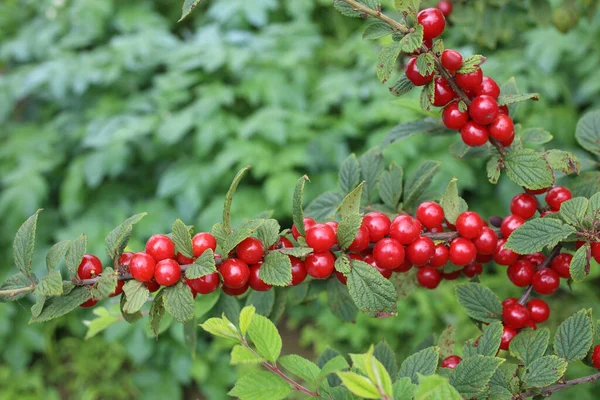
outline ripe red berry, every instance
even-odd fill
[[[450,245],[449,258],[451,263],[457,266],[463,266],[471,263],[475,260],[477,252],[475,245],[469,240],[462,237],[453,239]]]
[[[82,259],[78,267],[77,275],[81,279],[89,279],[94,277],[102,273],[102,264],[99,258],[93,255],[89,254],[85,254]]]
[[[560,283],[560,278],[558,274],[553,270],[549,268],[544,268],[535,272],[532,282],[533,288],[537,293],[542,294],[551,294],[555,292],[558,288]]]
[[[545,322],[548,318],[550,313],[550,309],[548,305],[544,300],[538,299],[530,299],[526,305],[528,310],[530,314],[531,320],[536,323],[540,323]]]
[[[123,252],[119,258],[119,265],[122,266],[129,266],[130,262],[134,255],[134,253],[130,252]]]
[[[442,272],[442,275],[443,279],[448,280],[454,280],[458,279],[461,275],[461,270],[456,270],[458,271],[448,272],[450,273]]]
[[[441,224],[434,227],[428,229],[429,232],[434,233],[440,233],[444,232],[444,228]]]
[[[214,292],[218,288],[220,281],[219,273],[215,272],[199,278],[193,279],[186,279],[187,285],[195,292],[201,294],[208,294]]]
[[[223,284],[229,288],[234,289],[238,289],[246,286],[249,280],[250,273],[248,265],[241,260],[236,258],[231,258],[226,260],[221,264],[220,268],[220,272],[223,278]]]
[[[269,247],[269,250],[272,250],[284,248],[293,248],[294,246],[292,242],[288,239],[285,237],[280,237],[279,241]]]
[[[363,217],[363,225],[366,226],[369,232],[369,240],[374,243],[386,236],[389,232],[391,222],[389,218],[386,214],[379,212],[370,212]]]
[[[380,267],[377,263],[373,255],[368,255],[364,257],[364,262],[370,265],[381,273],[381,275],[387,279],[390,279],[391,276],[394,271],[395,270]]]
[[[503,333],[501,339],[500,349],[504,350],[508,350],[509,349],[509,345],[513,338],[518,334],[516,330],[507,326],[503,326]]]
[[[503,308],[502,314],[502,318],[504,325],[517,330],[522,328],[526,326],[530,320],[529,312],[526,307],[522,305],[517,303]]]
[[[80,307],[84,308],[88,308],[92,307],[97,304],[98,301],[93,299],[89,299],[81,304]]]
[[[291,285],[294,286],[298,285],[303,282],[307,275],[304,261],[296,257],[290,256],[290,260],[292,265],[292,280]]]
[[[332,253],[327,251],[325,252],[317,252],[313,253],[306,257],[304,262],[305,264],[306,272],[312,277],[318,279],[325,279],[329,277],[334,271],[334,267],[335,259]]]
[[[155,270],[156,262],[154,258],[148,254],[143,252],[135,253],[129,264],[129,270],[133,278],[138,281],[144,282],[148,282],[153,278]]]
[[[591,253],[596,262],[600,263],[600,242],[592,242],[591,245]]]
[[[419,205],[416,212],[416,216],[419,222],[428,229],[431,229],[442,224],[444,220],[444,212],[442,207],[438,203],[432,202],[424,202]]]
[[[535,197],[529,194],[525,193],[520,193],[513,197],[510,204],[510,210],[512,214],[517,215],[525,219],[528,219],[534,216],[537,210],[537,202]]]
[[[496,249],[493,254],[493,260],[498,264],[507,266],[513,264],[518,260],[519,256],[518,254],[504,247],[507,240],[503,238],[498,240],[498,243]]]
[[[264,247],[262,243],[259,239],[253,237],[249,237],[240,242],[236,247],[236,253],[237,257],[248,265],[255,264],[262,260],[264,253]]]
[[[441,35],[445,28],[445,19],[443,13],[439,9],[435,8],[428,8],[419,12],[417,16],[417,22],[423,26],[423,36],[424,40],[433,39]]]
[[[405,251],[403,246],[396,239],[390,238],[385,238],[378,241],[373,248],[373,256],[376,262],[380,267],[388,269],[395,269],[403,264],[405,257]]]
[[[442,13],[445,17],[447,17],[451,14],[453,7],[452,2],[448,0],[441,0],[437,5],[437,7]]]
[[[420,235],[422,228],[422,226],[420,222],[412,217],[407,215],[400,215],[393,220],[390,227],[390,231],[389,236],[397,240],[400,244],[407,245],[411,243],[417,239]]]
[[[570,270],[570,264],[573,257],[571,254],[565,253],[561,253],[552,260],[550,267],[561,277],[567,279],[571,277]]]
[[[497,101],[493,97],[486,95],[479,95],[474,98],[469,106],[469,112],[470,116],[473,120],[479,124],[483,125],[487,125],[491,123],[496,117],[498,113],[498,105]]]
[[[489,135],[493,138],[501,142],[508,142],[512,143],[515,133],[513,120],[509,116],[502,114],[498,114],[491,122],[488,127]]]
[[[507,275],[511,282],[515,285],[519,287],[524,287],[530,285],[532,282],[533,276],[535,272],[535,267],[528,261],[520,260],[515,263],[511,265],[507,268]]]
[[[600,370],[600,345],[596,345],[593,350],[592,357],[592,365],[599,370]]]
[[[118,280],[117,282],[117,286],[116,286],[114,291],[110,294],[109,293],[109,297],[114,297],[120,295],[122,292],[123,294],[123,288],[125,281],[123,280]]]
[[[485,264],[491,262],[493,259],[492,255],[486,255],[480,254],[478,253],[476,257],[476,261],[479,263]]]
[[[405,67],[405,73],[408,79],[416,86],[423,86],[427,84],[432,81],[434,75],[432,71],[429,75],[422,76],[417,67],[417,57],[412,57],[407,63]]]
[[[345,275],[336,270],[334,270],[334,273],[339,282],[343,284],[343,285],[347,285],[347,279]]]
[[[535,252],[537,253],[533,253],[523,256],[522,259],[531,262],[535,267],[539,267],[544,261],[546,257],[545,256],[544,254],[540,252]]]
[[[207,232],[196,233],[192,239],[193,251],[194,257],[198,257],[202,255],[206,250],[210,248],[214,253],[217,245],[215,237],[211,234]]]
[[[514,304],[516,304],[518,303],[518,299],[513,297],[505,299],[502,303],[502,307],[504,308]]]
[[[449,251],[447,245],[440,243],[435,246],[435,250],[433,255],[429,261],[429,265],[435,268],[443,267],[447,262],[449,258]]]
[[[417,275],[417,280],[420,285],[426,288],[431,289],[435,289],[439,284],[441,282],[442,276],[439,270],[435,268],[431,267],[423,267],[418,270]]]
[[[463,58],[461,54],[457,51],[449,49],[447,49],[442,52],[441,60],[442,66],[448,70],[453,73],[461,67],[463,62]]]
[[[173,242],[167,235],[159,234],[155,234],[147,241],[145,249],[146,253],[153,257],[157,263],[158,262],[167,259],[173,259],[175,256],[175,246]]]
[[[222,291],[226,294],[230,296],[238,296],[244,294],[248,289],[249,285],[247,282],[245,285],[239,288],[231,288],[226,286],[222,286]]]
[[[339,223],[335,221],[329,221],[324,224],[330,226],[333,230],[337,239],[337,235],[338,227]]]
[[[467,110],[463,111],[460,111],[458,102],[454,101],[447,105],[443,110],[442,115],[442,119],[445,126],[450,129],[455,130],[460,130],[469,120],[469,115]]]
[[[459,87],[466,91],[474,91],[482,84],[483,74],[481,68],[478,67],[475,71],[469,73],[463,74],[457,73],[455,76],[455,81]]]
[[[498,238],[496,233],[493,229],[484,226],[481,232],[478,236],[473,239],[473,243],[476,245],[477,251],[479,255],[489,255],[493,254],[497,246]]]
[[[442,368],[446,368],[453,369],[462,361],[462,358],[456,355],[451,355],[443,360],[441,366]]]
[[[305,231],[306,231],[315,225],[316,223],[314,219],[306,217],[305,216],[303,220]],[[296,240],[301,236],[298,231],[295,225],[293,225],[292,228],[292,235],[295,240]]]
[[[337,243],[336,235],[332,227],[325,224],[317,224],[312,227],[306,231],[306,242],[308,246],[312,248],[316,252],[323,252],[327,251]]]
[[[491,77],[483,76],[481,85],[474,91],[477,96],[486,95],[496,99],[500,96],[500,88],[494,79],[490,78]]]
[[[463,237],[469,239],[473,239],[480,235],[482,231],[484,226],[480,216],[475,212],[469,211],[465,211],[460,214],[457,218],[456,223],[456,228],[459,234]]]
[[[572,198],[572,194],[570,190],[564,187],[560,186],[556,186],[547,193],[545,197],[546,202],[550,207],[552,211],[559,211],[562,203]]]
[[[179,264],[174,260],[170,259],[166,259],[157,263],[155,267],[154,278],[156,282],[160,285],[165,286],[171,286],[175,284],[180,280],[181,276],[181,269]]]
[[[509,116],[509,110],[507,106],[505,105],[501,105],[503,106],[499,106],[499,110],[498,113],[501,114]]]
[[[265,283],[259,276],[259,270],[262,263],[260,264],[254,264],[249,267],[250,270],[249,285],[253,290],[262,292],[270,290],[272,287],[272,285]]]
[[[160,289],[160,285],[153,279],[152,280],[145,282],[145,285],[151,294],[159,290]]]
[[[359,228],[357,235],[351,244],[348,248],[349,251],[360,252],[368,248],[369,244],[369,230],[363,223]]]
[[[468,278],[472,278],[478,275],[482,274],[483,270],[482,264],[478,263],[472,263],[465,266],[462,271],[464,275],[468,277]]]
[[[175,259],[180,265],[188,265],[194,263],[194,259],[193,258],[189,258],[178,252],[177,253]]]
[[[489,136],[488,130],[486,126],[479,124],[473,121],[468,121],[460,130],[461,137],[463,142],[467,145],[471,147],[478,147],[483,145],[487,143]]]
[[[451,87],[447,80],[441,77],[437,77],[434,81],[434,95],[433,106],[440,107],[444,106],[457,97],[456,93],[454,91]]]
[[[513,215],[511,214],[503,219],[501,226],[501,233],[504,238],[508,238],[514,231],[525,223],[525,220],[521,217],[517,215]]]
[[[410,244],[406,248],[406,257],[413,265],[420,266],[425,265],[431,259],[435,252],[435,243],[428,237],[422,236]]]

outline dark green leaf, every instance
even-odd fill
[[[570,271],[571,277],[574,282],[582,282],[589,273],[590,271],[591,249],[589,243],[585,243],[584,245],[577,250],[571,261],[570,266]]]
[[[498,99],[498,106],[508,105],[528,100],[532,100],[537,101],[540,97],[540,93],[527,93],[523,94],[501,95]]]
[[[350,295],[358,308],[363,312],[374,317],[380,317],[392,315],[397,312],[397,297],[395,289],[392,283],[381,275],[376,269],[361,261],[353,260],[351,272],[347,276],[347,285]]]
[[[363,198],[369,203],[374,202],[377,192],[377,184],[380,176],[384,169],[383,156],[381,152],[378,148],[374,148],[365,153],[359,158],[359,162],[361,169],[361,176],[363,181],[365,181],[365,190],[363,190]]]
[[[182,14],[178,22],[182,21],[185,17],[191,13],[192,11],[202,0],[184,0],[184,2],[182,8]]]
[[[134,280],[130,280],[124,284],[123,289],[125,301],[123,305],[123,310],[125,313],[132,314],[138,312],[146,302],[149,296],[149,291],[143,282],[136,281]]]
[[[47,299],[41,312],[38,316],[32,316],[30,323],[44,322],[53,319],[60,317],[72,311],[77,308],[83,303],[91,298],[91,293],[87,287],[76,287],[67,295],[52,297]]]
[[[275,290],[269,290],[264,292],[252,291],[246,299],[246,306],[251,305],[255,307],[256,313],[267,317],[271,314],[274,305],[275,299]]]
[[[60,261],[64,255],[70,243],[68,239],[55,244],[48,252],[46,258],[46,265],[48,272],[53,271],[56,266]]]
[[[405,187],[404,202],[405,209],[410,209],[417,204],[421,196],[429,187],[433,178],[437,173],[441,164],[435,161],[425,161],[412,173],[408,176]]]
[[[500,345],[503,332],[503,325],[499,320],[490,324],[483,329],[483,334],[479,340],[477,348],[477,353],[481,355],[488,356],[495,356],[498,352]]]
[[[193,318],[195,309],[194,304],[194,299],[190,287],[186,284],[180,281],[176,285],[168,287],[164,289],[163,300],[166,311],[174,317],[178,322],[184,322]]]
[[[316,220],[328,220],[333,219],[340,204],[344,197],[344,195],[337,191],[329,191],[320,195],[316,198],[306,207],[305,214]]]
[[[392,33],[391,27],[386,23],[379,21],[375,21],[368,25],[365,29],[362,35],[363,39],[370,40],[378,39],[382,37],[386,36]]]
[[[398,79],[389,89],[390,93],[395,96],[401,96],[411,91],[415,86],[406,76],[407,75],[403,74]]]
[[[535,331],[529,330],[520,332],[516,337],[512,339],[509,346],[510,354],[523,362],[526,367],[534,361],[540,358],[545,354],[549,344],[550,334],[548,328],[543,328]]]
[[[583,359],[587,354],[593,343],[594,335],[592,322],[589,310],[581,310],[570,317],[560,324],[556,332],[554,342],[554,348],[556,355],[563,358],[569,362]]]
[[[352,243],[356,237],[362,222],[362,216],[360,212],[360,205],[364,182],[363,182],[353,190],[345,197],[340,206],[341,221],[339,223],[337,231],[337,236],[338,242],[342,250],[347,249]]]
[[[113,260],[119,258],[126,247],[132,233],[134,224],[138,223],[141,219],[147,215],[147,213],[141,213],[130,217],[127,219],[120,225],[111,231],[107,236],[105,240],[105,245],[107,253]]]
[[[23,223],[17,232],[13,242],[14,260],[16,266],[20,272],[31,279],[32,279],[31,265],[32,261],[35,243],[35,237],[38,215],[41,210],[38,210]]]
[[[458,301],[470,317],[479,321],[491,323],[501,319],[502,311],[502,305],[497,295],[490,289],[478,283],[468,282],[468,283],[459,284],[455,288]]]
[[[250,166],[246,166],[239,171],[234,178],[228,191],[226,195],[223,211],[223,223],[222,221],[224,231],[228,234],[232,233],[231,216],[231,206],[235,192],[238,186],[245,174],[250,168]]]
[[[596,155],[600,155],[600,110],[596,110],[587,113],[580,119],[577,125],[575,137],[578,142],[583,148]]]
[[[484,391],[498,367],[505,361],[499,358],[480,355],[474,355],[474,356],[464,359],[455,367],[450,377],[450,384],[465,398],[470,398],[475,397]]]
[[[107,298],[110,294],[114,292],[117,286],[118,282],[118,277],[113,268],[108,267],[104,269],[102,273],[95,284],[91,288],[93,299],[99,300]]]
[[[274,219],[266,219],[263,224],[258,227],[257,232],[257,238],[262,242],[264,249],[267,249],[278,241],[280,237],[279,233],[281,228],[278,221]]]
[[[351,322],[356,320],[356,317],[358,310],[349,294],[347,287],[341,283],[336,279],[329,279],[327,286],[328,303],[330,308],[334,315],[343,320]]]
[[[395,377],[398,373],[398,367],[395,353],[387,343],[385,340],[381,340],[375,347],[373,355],[385,368],[390,376]]]
[[[76,239],[71,242],[66,252],[65,259],[66,264],[68,268],[71,273],[76,274],[79,266],[85,254],[87,245],[87,238],[85,234],[82,234]]]
[[[567,361],[554,355],[550,355],[539,358],[531,363],[527,368],[523,380],[525,387],[530,388],[540,388],[545,387],[557,382],[565,373],[568,365]]]
[[[214,254],[212,249],[208,249],[199,257],[198,257],[192,265],[188,267],[185,273],[186,278],[190,279],[194,279],[202,277],[210,274],[216,272],[216,268]]]
[[[359,184],[360,180],[360,166],[358,160],[354,154],[352,154],[346,158],[342,164],[339,171],[339,181],[340,187],[343,193],[348,193],[352,191]]]
[[[402,167],[399,166],[393,161],[388,170],[384,171],[380,178],[378,186],[379,190],[379,194],[384,204],[394,210],[396,210],[402,195],[403,183],[403,177],[404,173]]]
[[[285,399],[291,391],[290,385],[284,380],[278,376],[268,371],[256,371],[245,375],[236,382],[234,388],[227,394],[233,397],[243,400],[266,400],[264,399],[274,400]]]
[[[417,24],[414,31],[407,34],[401,39],[399,43],[401,51],[407,53],[412,53],[416,50],[419,49],[423,41],[423,28],[421,24]]]
[[[296,228],[302,237],[305,235],[305,229],[303,220],[304,216],[302,205],[303,199],[303,194],[305,182],[309,179],[306,175],[298,180],[294,191],[293,200],[293,221]]]
[[[544,159],[542,154],[530,149],[522,149],[509,151],[504,158],[504,162],[507,174],[512,181],[529,189],[539,189],[551,186],[554,180],[551,168]]]
[[[419,351],[405,359],[402,363],[399,371],[398,378],[406,377],[410,378],[412,383],[417,384],[418,382],[418,374],[426,376],[434,374],[437,368],[439,357],[439,347],[429,347]]]
[[[194,256],[192,248],[192,239],[189,227],[184,224],[180,219],[177,219],[172,227],[172,239],[175,245],[176,252],[180,253],[186,257],[191,258]]]
[[[46,276],[40,280],[36,287],[35,292],[36,294],[44,296],[61,296],[63,292],[62,277],[60,271],[52,271]]]
[[[155,336],[157,338],[160,330],[160,324],[163,317],[165,313],[165,309],[163,301],[163,292],[161,291],[155,297],[149,312],[149,320],[151,329]]]
[[[519,254],[528,254],[541,251],[546,247],[551,248],[560,242],[576,232],[576,229],[555,218],[540,218],[528,221],[513,232],[507,241],[505,247]]]
[[[447,135],[453,133],[443,125],[439,119],[428,117],[424,119],[413,121],[404,122],[396,126],[389,131],[382,143],[382,147],[385,147],[393,143],[407,138],[415,134],[436,135]]]
[[[270,251],[265,257],[264,261],[259,270],[259,276],[265,283],[277,286],[289,286],[292,279],[291,264],[289,256],[277,251]]]

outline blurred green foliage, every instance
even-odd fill
[[[0,11],[0,278],[12,270],[11,240],[21,222],[38,208],[46,209],[40,216],[34,269],[43,270],[43,255],[53,242],[87,233],[90,251],[102,256],[104,235],[133,212],[149,211],[149,216],[136,227],[131,246],[137,250],[151,233],[167,231],[176,217],[207,231],[220,217],[222,198],[236,169],[251,164],[251,175],[240,187],[232,208],[236,219],[252,217],[267,209],[289,224],[294,181],[305,172],[312,178],[305,196],[309,199],[337,185],[337,168],[346,155],[378,145],[392,125],[421,117],[415,93],[397,100],[377,81],[374,67],[379,44],[360,39],[362,21],[343,18],[333,10],[328,0],[210,0],[179,25],[180,2],[161,0],[3,0]],[[77,398],[222,398],[235,379],[228,362],[228,344],[198,332],[197,356],[192,358],[184,342],[182,325],[174,324],[156,341],[147,335],[146,321],[116,324],[91,340],[83,341],[86,329],[81,320],[93,317],[84,311],[45,325],[27,325],[29,299],[0,306],[0,399]],[[484,0],[457,4],[451,20],[455,25],[443,36],[447,45],[468,53],[486,54],[485,72],[501,82],[515,75],[521,90],[541,92],[542,100],[520,106],[515,119],[525,127],[542,126],[556,136],[551,146],[578,151],[586,168],[597,168],[597,161],[577,150],[573,136],[577,120],[586,110],[600,106],[600,12],[583,18],[565,35],[530,11],[534,1]],[[287,328],[284,342],[288,352],[319,352],[327,345],[356,353],[384,337],[403,357],[431,333],[440,332],[447,323],[458,324],[461,341],[478,333],[456,304],[450,282],[433,292],[417,291],[399,305],[399,317],[379,321],[361,317],[356,324],[341,325],[325,306],[296,306],[280,323]],[[386,148],[386,159],[404,166],[407,173],[425,159],[440,160],[444,165],[433,186],[440,194],[451,177],[456,177],[471,207],[488,215],[507,213],[508,200],[518,189],[505,179],[496,188],[486,183],[482,160],[457,160],[447,149],[457,138],[427,138],[415,136]],[[553,298],[552,325],[584,305],[600,311],[597,265],[593,280]],[[502,296],[513,294],[502,271],[491,271],[482,279]],[[582,399],[594,398],[589,386],[570,390]],[[551,1],[554,10],[563,3]]]

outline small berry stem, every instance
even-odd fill
[[[33,292],[35,289],[35,285],[31,285],[27,286],[14,289],[0,290],[0,296],[14,297],[15,296],[20,294],[24,294]]]
[[[536,271],[548,267],[552,261],[560,252],[562,248],[562,244],[557,244],[551,251],[547,257],[536,269]],[[518,302],[519,304],[524,305],[528,299],[532,292],[534,286],[529,285],[525,292],[520,298]]]

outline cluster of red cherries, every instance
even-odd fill
[[[416,86],[424,86],[434,80],[434,88],[433,105],[437,107],[444,107],[442,114],[443,123],[447,128],[460,131],[463,142],[469,146],[476,147],[486,144],[490,138],[497,140],[502,146],[507,147],[513,143],[515,132],[513,123],[506,106],[499,106],[497,100],[500,94],[500,87],[492,78],[484,76],[479,64],[474,71],[466,73],[456,72],[463,66],[463,57],[458,51],[447,49],[441,53],[441,65],[452,78],[458,87],[469,99],[469,104],[461,108],[459,95],[452,87],[447,79],[433,72],[422,76],[417,67],[417,56],[411,57],[405,67],[406,77]],[[437,8],[428,8],[420,11],[417,17],[417,23],[423,26],[423,44],[430,49],[433,44],[433,39],[441,35],[445,28],[444,6]]]

